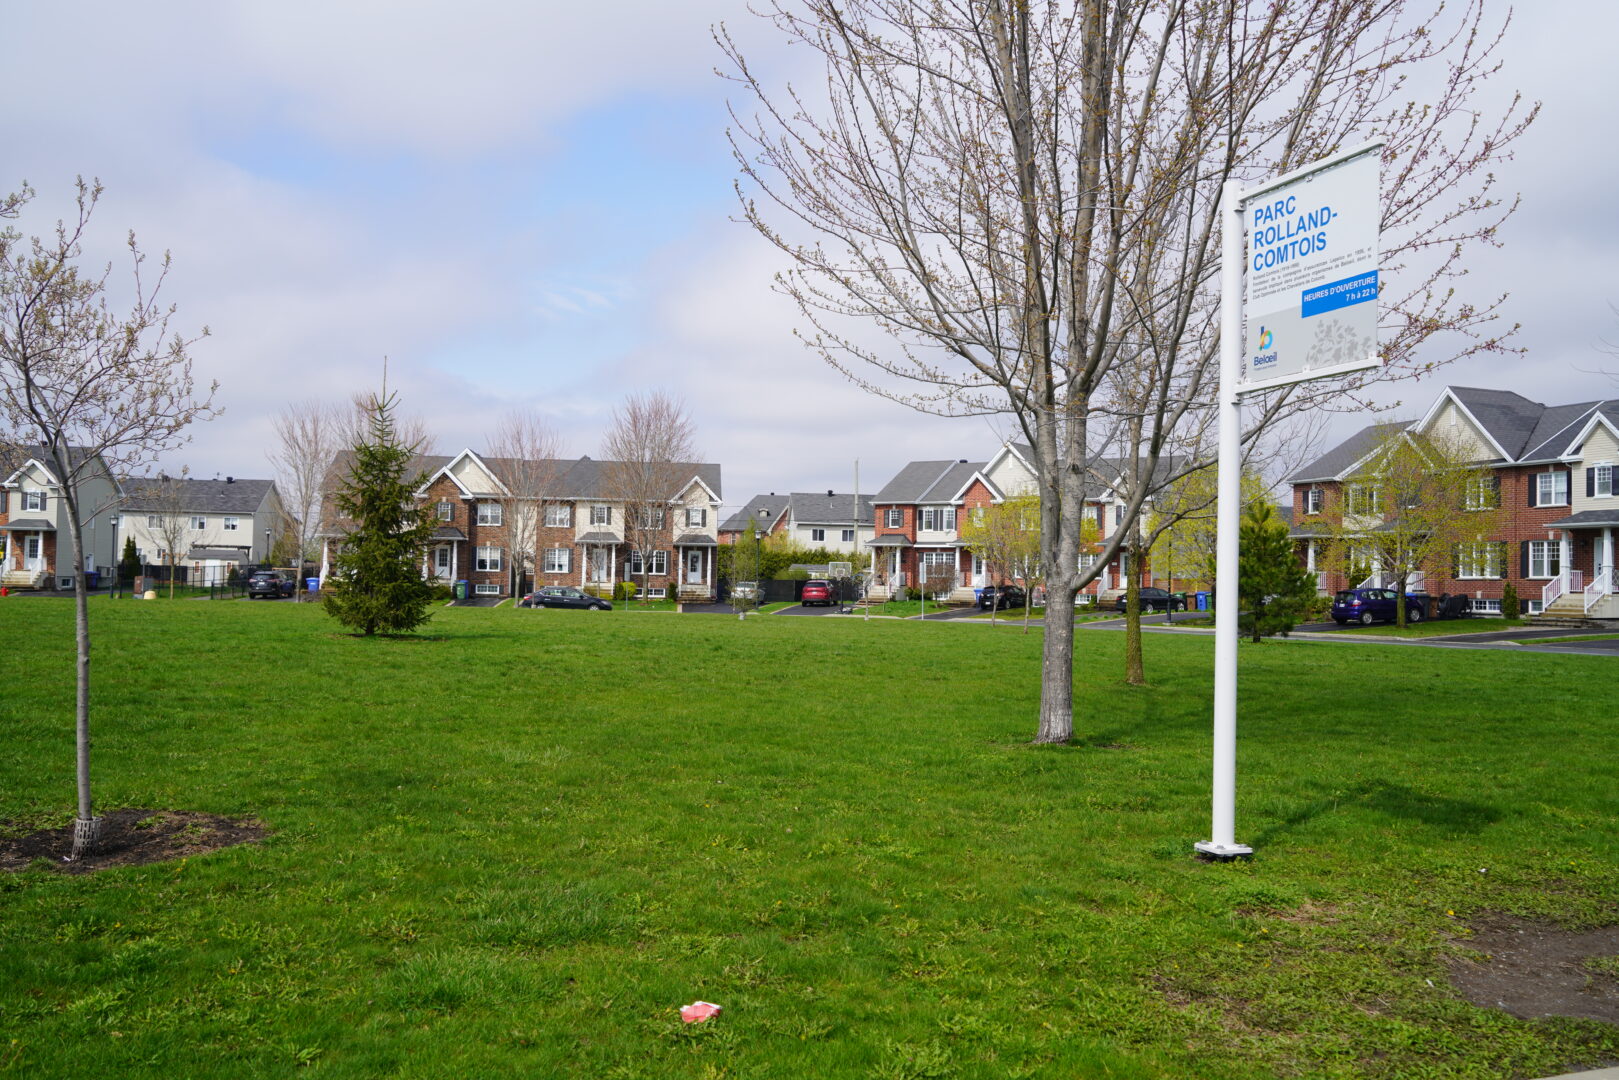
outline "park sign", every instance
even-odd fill
[[[1243,193],[1242,208],[1246,237],[1244,265],[1246,340],[1239,378],[1240,392],[1337,375],[1381,365],[1377,355],[1379,229],[1381,214],[1379,171],[1382,142],[1363,145],[1322,160]]]

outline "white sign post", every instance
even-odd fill
[[[1239,181],[1227,180],[1222,191],[1221,352],[1219,415],[1215,636],[1213,783],[1211,839],[1194,844],[1197,853],[1222,860],[1252,855],[1252,848],[1236,842],[1234,820],[1236,760],[1239,546],[1241,499],[1241,394],[1377,367],[1376,340],[1380,206],[1378,171],[1382,143],[1370,143],[1322,160],[1243,193]],[[1247,276],[1247,312],[1242,295]]]

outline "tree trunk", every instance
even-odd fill
[[[90,774],[90,644],[87,583],[84,576],[83,542],[76,495],[67,495],[70,543],[73,559],[75,602],[76,677],[75,725],[77,809],[70,859],[76,860],[96,847],[100,834],[100,819],[94,818]],[[71,491],[72,481],[64,484],[64,492]],[[65,467],[60,475],[67,475]]]
[[[1126,580],[1126,598],[1125,681],[1131,686],[1141,686],[1145,684],[1141,629],[1141,609],[1138,568],[1139,546],[1133,542],[1124,548],[1127,569]]]
[[[1042,664],[1042,687],[1039,726],[1035,743],[1066,743],[1072,740],[1073,728],[1072,690],[1074,655],[1074,599],[1076,591],[1069,573],[1061,581],[1048,584]]]
[[[1408,574],[1402,573],[1396,580],[1396,627],[1403,630],[1407,626],[1406,589],[1408,578]]]

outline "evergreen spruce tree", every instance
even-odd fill
[[[410,464],[415,452],[401,441],[393,415],[397,395],[372,399],[365,435],[351,450],[350,470],[342,488],[335,494],[336,509],[353,525],[334,561],[331,586],[324,599],[326,611],[344,625],[366,634],[408,632],[418,627],[430,617],[431,587],[422,575],[422,560],[435,526],[427,507],[419,505],[413,495],[419,478],[411,475]]]
[[[1269,501],[1251,502],[1244,515],[1239,530],[1239,601],[1241,605],[1240,627],[1257,643],[1263,636],[1286,635],[1297,623],[1316,593],[1316,579],[1298,559],[1287,525],[1276,516]]]
[[[118,566],[118,577],[121,582],[131,583],[142,572],[143,568],[133,537],[129,535],[126,539]]]

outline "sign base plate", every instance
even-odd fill
[[[1217,843],[1213,841],[1202,841],[1194,844],[1195,851],[1200,855],[1208,858],[1225,861],[1252,856],[1253,850],[1250,846],[1234,843],[1229,845]]]

